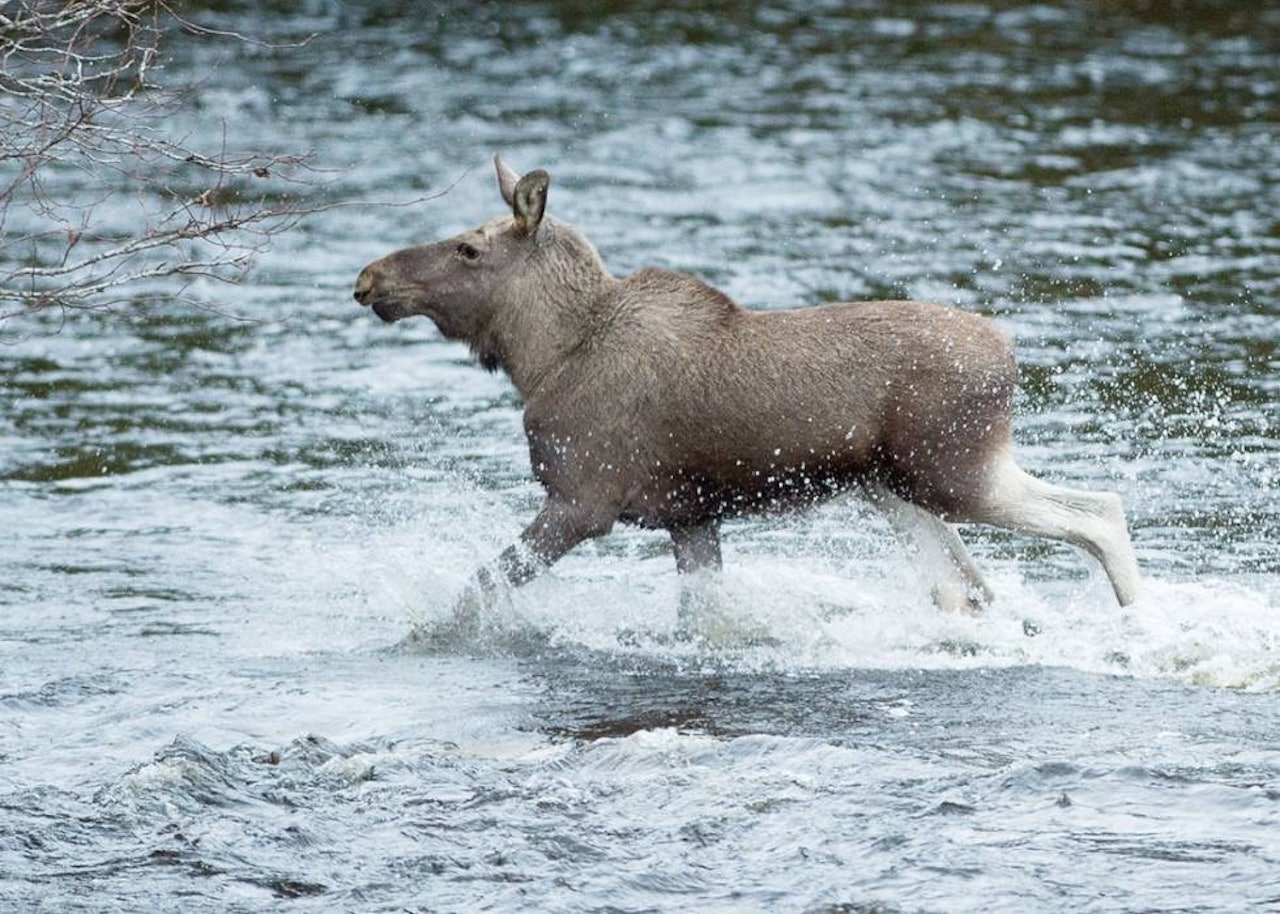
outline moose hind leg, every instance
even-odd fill
[[[917,547],[922,561],[938,578],[932,589],[932,598],[939,608],[950,611],[962,610],[974,613],[993,600],[993,594],[974,564],[963,542],[954,528],[931,513],[908,502],[884,488],[878,488],[868,493],[870,501],[881,509],[901,537]]]
[[[1049,483],[1025,473],[1009,457],[998,464],[992,476],[986,500],[974,520],[1037,536],[1064,541],[1084,549],[1100,561],[1109,579],[1120,606],[1127,606],[1136,599],[1140,578],[1120,498],[1113,493],[1077,490]]]

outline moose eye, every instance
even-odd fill
[[[481,255],[479,250],[470,244],[463,242],[458,245],[456,249],[458,256],[467,261],[474,261],[479,259]]]

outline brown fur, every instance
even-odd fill
[[[804,507],[854,487],[907,503],[941,519],[1019,524],[996,511],[1007,507],[992,484],[1010,458],[1010,410],[1016,372],[1009,342],[990,320],[938,305],[907,301],[835,304],[797,310],[745,311],[718,291],[687,275],[647,268],[619,281],[608,273],[594,248],[573,228],[543,215],[549,178],[539,171],[519,179],[499,162],[499,187],[514,213],[441,243],[402,250],[367,266],[356,282],[356,298],[388,322],[420,313],[433,319],[445,337],[468,342],[486,367],[507,372],[523,398],[533,472],[547,491],[547,504],[522,539],[524,548],[508,550],[499,564],[509,580],[519,584],[583,539],[603,534],[617,519],[670,530],[682,571],[720,563],[716,524],[723,517]],[[968,585],[988,594],[953,534],[943,536]],[[1128,575],[1123,555],[1107,571]],[[1091,551],[1104,557],[1114,551],[1110,543]]]

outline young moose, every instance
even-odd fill
[[[1010,413],[1016,372],[1009,342],[988,319],[933,304],[905,301],[834,304],[795,310],[751,312],[693,277],[649,268],[622,279],[610,275],[593,246],[576,229],[545,214],[550,176],[540,169],[519,177],[495,157],[499,189],[512,213],[440,243],[399,250],[361,270],[354,297],[387,322],[425,314],[446,338],[467,342],[485,368],[507,372],[525,403],[524,421],[534,473],[548,494],[536,518],[496,564],[510,585],[523,584],[586,539],[607,534],[617,520],[669,531],[679,572],[720,567],[719,524],[724,518],[805,506],[849,490],[860,490],[918,545],[928,566],[935,570],[934,602],[948,609],[980,607],[992,597],[951,523],[984,523],[1076,544],[1100,560],[1122,606],[1134,600],[1140,579],[1118,496],[1053,486],[1023,473],[1011,456]],[[483,569],[477,583],[486,592],[494,585]]]

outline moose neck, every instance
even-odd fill
[[[523,399],[528,400],[548,376],[565,363],[566,359],[598,329],[609,299],[609,289],[618,282],[607,271],[595,250],[581,237],[561,237],[531,258],[522,273],[504,287],[491,330],[497,354],[496,362],[506,371]]]

